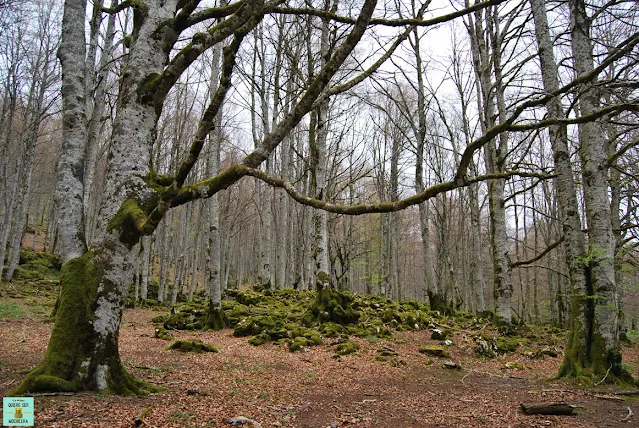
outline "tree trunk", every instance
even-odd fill
[[[588,251],[583,258],[575,260],[571,263],[582,263],[590,275],[586,289],[578,289],[573,297],[573,318],[571,332],[560,374],[564,376],[582,376],[585,370],[599,380],[608,374],[608,381],[632,379],[621,364],[621,352],[618,333],[617,292],[615,279],[614,258],[615,241],[612,229],[608,193],[608,171],[604,132],[599,121],[579,124],[580,155],[582,164],[582,178],[589,237]],[[593,55],[589,35],[589,21],[583,0],[570,0],[571,40],[574,67],[579,76],[593,70]],[[578,107],[582,116],[590,114],[600,106],[600,95],[594,78],[579,85]]]
[[[143,179],[149,172],[151,153],[159,109],[137,96],[136,89],[142,87],[148,74],[162,72],[175,36],[169,28],[156,32],[158,25],[170,18],[176,9],[177,0],[147,0],[148,7],[143,15],[137,14],[137,25],[132,38],[137,47],[130,52],[127,67],[128,73],[123,81],[119,107],[114,124],[109,167],[107,171],[105,195],[98,217],[92,251],[86,251],[81,239],[83,230],[81,221],[71,221],[68,216],[61,220],[61,237],[72,229],[81,245],[74,245],[75,241],[67,240],[65,246],[65,263],[62,270],[60,299],[55,323],[45,357],[41,364],[28,375],[16,392],[94,390],[121,394],[140,393],[149,388],[126,373],[119,356],[118,348],[119,330],[122,313],[134,270],[135,246],[141,236],[129,216],[133,208],[151,203],[155,195],[147,186]],[[86,2],[82,0],[66,0],[63,24],[64,34],[73,41],[63,40],[62,57],[84,49],[84,26],[77,23],[84,22]],[[61,162],[62,168],[58,196],[65,196],[64,186],[68,180],[75,184],[66,188],[77,196],[77,202],[67,199],[66,203],[76,208],[73,212],[75,219],[82,218],[82,158],[81,154],[76,165]],[[80,70],[79,58],[67,64]],[[79,108],[78,117],[84,118],[84,110]],[[66,98],[75,105],[78,100]],[[74,139],[65,140],[65,145]]]

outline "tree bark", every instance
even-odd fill
[[[44,359],[41,364],[28,375],[16,392],[93,390],[122,394],[141,393],[150,388],[126,373],[118,353],[119,330],[122,313],[134,270],[135,246],[141,235],[130,219],[130,210],[135,206],[148,204],[155,196],[142,179],[149,174],[151,152],[159,110],[136,95],[136,89],[142,86],[149,73],[160,73],[165,64],[176,33],[160,25],[175,13],[177,0],[147,1],[148,7],[142,15],[138,14],[132,43],[136,45],[128,58],[127,73],[123,82],[118,113],[114,125],[109,167],[107,171],[105,195],[98,217],[92,251],[87,251],[82,240],[82,164],[86,131],[82,91],[69,98],[69,87],[63,92],[73,108],[77,107],[77,114],[69,123],[75,132],[64,141],[67,147],[73,142],[74,163],[62,158],[58,199],[72,193],[78,201],[66,201],[74,210],[59,207],[65,214],[60,234],[65,240],[65,259],[61,279],[62,290],[54,327]],[[63,61],[84,59],[74,56],[78,49],[84,52],[84,26],[77,24],[84,21],[85,0],[66,0],[63,24],[66,33],[61,54]],[[83,71],[76,61],[67,64]],[[76,82],[83,82],[80,70]]]
[[[622,380],[627,381],[632,378],[622,366],[618,324],[617,293],[614,263],[615,240],[612,229],[608,193],[608,171],[604,132],[599,121],[579,124],[580,155],[582,166],[582,179],[589,238],[587,254],[580,259],[576,259],[571,263],[581,263],[590,274],[586,289],[577,289],[573,299],[573,321],[566,353],[560,374],[564,376],[582,376],[585,369],[596,378],[602,378],[608,374],[608,381]],[[585,4],[582,0],[569,0],[573,66],[577,74],[582,75],[593,70],[594,64],[592,48],[589,36],[589,19],[586,13]],[[579,85],[578,107],[583,117],[600,108],[600,95],[596,85],[596,77]]]

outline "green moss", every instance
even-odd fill
[[[272,340],[277,340],[289,337],[288,331],[285,326],[285,322],[276,316],[263,315],[265,316],[254,316],[243,319],[235,325],[233,336],[240,337],[258,335],[263,332],[271,337]]]
[[[332,322],[328,322],[320,325],[319,330],[324,336],[329,337],[338,337],[344,333],[344,327],[338,324]]]
[[[155,91],[157,86],[161,81],[162,74],[157,73],[149,73],[140,84],[137,90],[137,100],[142,104],[147,104],[152,102]]]
[[[356,323],[361,315],[358,311],[352,308],[354,297],[348,293],[328,288],[324,288],[317,291],[316,297],[312,305],[305,314],[303,320],[304,324],[309,325],[313,325],[319,323],[332,322],[343,325]]]
[[[221,305],[215,305],[209,302],[207,315],[205,323],[206,327],[213,330],[218,331],[226,328],[226,324],[225,313],[221,307]]]
[[[263,332],[258,335],[253,336],[248,340],[249,344],[250,344],[254,346],[259,346],[270,341],[271,341],[271,337],[267,334]]]
[[[386,348],[382,348],[377,350],[378,355],[385,357],[392,356],[398,356],[398,353],[395,351],[391,349]]]
[[[432,346],[420,345],[419,348],[419,352],[425,354],[437,357],[448,358],[450,358],[450,354],[446,348],[439,346]]]
[[[381,315],[381,318],[384,323],[388,323],[393,324],[396,326],[401,324],[402,323],[402,319],[398,312],[395,310],[389,308],[384,310]]]
[[[360,345],[358,344],[350,341],[346,341],[338,344],[335,349],[335,353],[340,356],[345,355],[356,353],[358,349],[359,351]]]
[[[251,315],[251,312],[247,306],[240,303],[234,300],[222,300],[222,308],[224,311],[224,316],[228,327],[235,327],[236,324],[243,319]]]
[[[158,327],[160,328],[156,328],[154,333],[154,337],[163,340],[172,340],[173,338],[169,331],[162,327]]]
[[[525,340],[514,337],[509,337],[501,336],[497,338],[496,343],[497,352],[501,354],[511,353],[515,352],[522,343]]]
[[[166,349],[168,350],[177,350],[181,352],[199,353],[208,352],[212,352],[216,353],[220,350],[214,345],[205,343],[200,340],[177,340]]]
[[[134,199],[127,199],[122,204],[117,212],[110,220],[107,225],[107,231],[118,230],[120,235],[119,238],[122,243],[132,246],[138,243],[141,235],[140,230],[146,221],[147,215],[140,207],[138,201]]]
[[[302,337],[306,339],[309,344],[308,346],[315,346],[320,345],[324,342],[321,337],[317,331],[308,328],[302,327],[296,327],[290,331],[290,338],[294,339],[298,337]]]
[[[390,360],[390,365],[393,367],[399,367],[406,366],[407,364],[406,360],[394,358]]]
[[[254,306],[262,302],[264,298],[264,294],[259,292],[253,291],[238,291],[235,296],[235,300],[239,303],[243,305],[250,306]]]
[[[42,252],[35,252],[28,249],[21,251],[20,256],[19,265],[15,273],[15,279],[22,279],[30,281],[43,280],[47,280],[59,278],[61,266],[60,258],[50,253]]]
[[[23,394],[28,392],[97,390],[98,386],[95,381],[95,372],[98,366],[107,368],[105,373],[107,389],[101,392],[121,394],[143,394],[156,389],[128,374],[122,365],[117,351],[117,339],[107,340],[99,355],[95,355],[96,342],[105,343],[94,331],[92,324],[98,286],[104,275],[102,267],[93,253],[87,252],[82,257],[71,260],[63,266],[61,276],[61,291],[55,323],[44,359],[40,365],[29,373],[20,386],[12,394]]]
[[[313,342],[306,338],[302,336],[298,336],[288,342],[288,347],[290,352],[295,352],[299,351],[304,347],[306,347],[313,346]]]

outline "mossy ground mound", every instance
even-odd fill
[[[38,280],[49,280],[58,281],[60,277],[61,262],[58,256],[45,252],[35,252],[30,249],[21,251],[20,256],[19,265],[15,273],[15,278],[29,281]]]
[[[339,356],[351,354],[355,353],[359,350],[360,346],[360,345],[354,342],[346,341],[336,345],[335,352],[335,354]]]
[[[177,305],[171,309],[171,313],[168,315],[160,315],[152,319],[154,323],[162,323],[164,328],[168,330],[195,330],[203,328],[205,319],[207,314],[206,308],[201,305],[190,303]]]
[[[181,352],[201,353],[204,352],[213,352],[217,353],[220,350],[214,345],[205,343],[200,340],[177,340],[166,349],[171,350],[177,350]]]
[[[419,351],[420,353],[432,356],[446,358],[450,358],[450,354],[448,350],[443,347],[439,346],[428,346],[422,345],[424,346],[419,346]]]
[[[304,316],[304,324],[308,325],[312,325],[325,322],[331,322],[342,325],[353,324],[357,322],[362,314],[353,307],[354,296],[349,293],[329,288],[325,288],[318,291],[312,304]]]
[[[500,333],[489,320],[466,313],[457,313],[453,316],[448,316],[431,311],[426,303],[408,300],[399,302],[377,296],[357,296],[350,293],[330,290],[319,295],[313,292],[292,290],[253,289],[249,290],[227,290],[222,305],[226,326],[232,328],[235,337],[246,337],[252,345],[258,346],[268,343],[275,343],[286,347],[293,352],[322,343],[322,337],[343,340],[353,336],[372,340],[393,338],[395,331],[412,330],[429,330],[434,340],[442,341],[442,347],[459,330],[478,331],[474,338],[474,348],[477,355],[491,358],[517,352],[532,358],[539,358],[558,355],[555,346],[559,336],[563,331],[547,327],[518,327],[519,336],[513,331],[506,335]],[[205,328],[208,307],[204,298],[190,303],[184,303],[174,306],[171,314],[155,317],[154,321],[168,330],[195,329]]]

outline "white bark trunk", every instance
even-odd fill
[[[62,25],[62,38],[58,55],[62,66],[62,83],[63,103],[62,107],[63,139],[62,150],[58,165],[58,179],[55,194],[55,200],[58,216],[58,248],[63,263],[80,256],[86,251],[86,245],[83,227],[83,186],[84,160],[87,134],[87,122],[85,106],[85,45],[84,26],[78,23],[85,23],[86,7],[86,0],[66,0]]]
[[[607,361],[611,354],[618,354],[620,358],[618,330],[617,293],[615,278],[614,259],[615,238],[612,231],[607,177],[608,169],[605,145],[605,136],[600,121],[579,124],[579,138],[581,145],[582,178],[589,238],[588,256],[593,260],[589,263],[593,292],[596,296],[594,319],[593,341],[598,342],[598,349],[593,349],[594,357]],[[571,20],[571,43],[574,66],[578,76],[589,72],[594,68],[592,49],[589,37],[589,24],[585,9],[585,3],[581,0],[570,0]],[[598,109],[600,102],[600,95],[594,80],[580,84],[580,96],[578,102],[580,113],[584,117]]]

